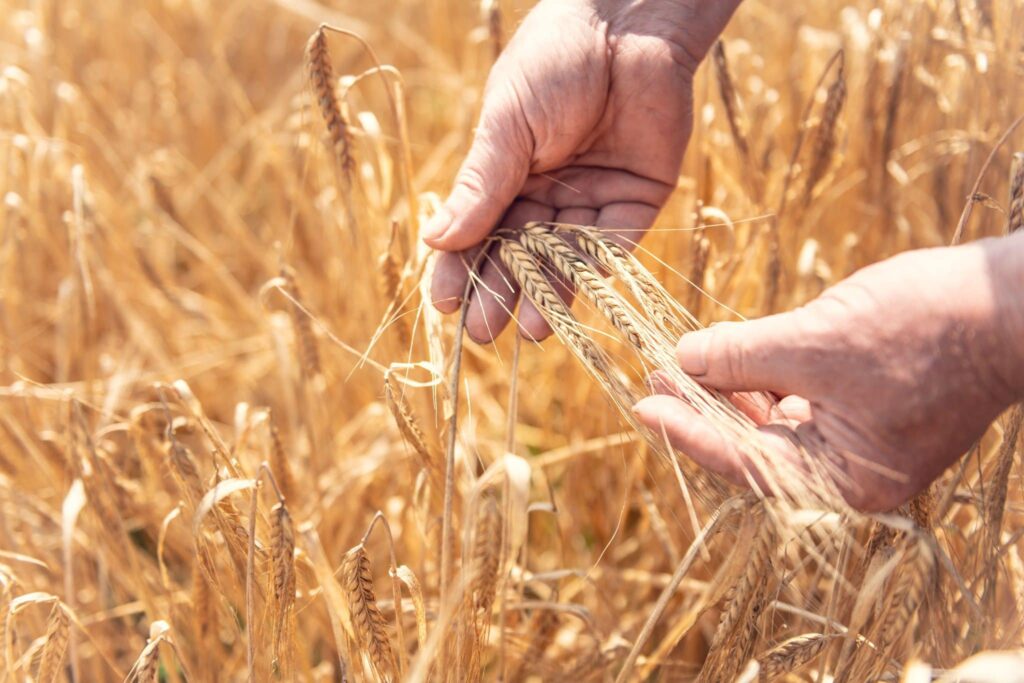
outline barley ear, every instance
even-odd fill
[[[840,52],[835,80],[829,86],[820,122],[815,136],[804,194],[804,204],[809,203],[816,189],[827,173],[832,163],[836,146],[839,120],[846,98],[845,67],[843,53]]]
[[[817,657],[831,640],[830,636],[818,633],[808,633],[793,637],[762,653],[756,658],[760,667],[760,682],[766,683],[790,673],[794,673]]]
[[[293,523],[284,502],[279,502],[271,511],[271,546],[274,612],[273,659],[278,669],[284,676],[289,676],[291,669],[291,638],[295,598],[296,580],[294,555],[295,551],[295,540]],[[282,645],[285,649],[282,657]]]
[[[1024,224],[1024,152],[1018,152],[1013,155],[1011,166],[1009,199],[1007,215],[1007,233],[1011,234],[1021,229]]]
[[[356,165],[352,155],[352,139],[351,126],[345,113],[339,103],[335,90],[335,79],[326,37],[326,30],[321,26],[311,36],[306,47],[306,62],[311,85],[316,96],[318,105],[327,129],[334,154],[348,180]]]
[[[38,672],[35,680],[39,683],[53,683],[59,679],[62,665],[68,645],[70,633],[68,616],[61,602],[57,601],[54,605],[49,616],[45,641],[40,656]]]
[[[364,546],[360,544],[348,552],[345,576],[345,587],[349,602],[354,627],[359,645],[366,650],[371,664],[378,675],[385,680],[391,680],[395,675],[396,663],[386,628],[386,622],[378,606],[373,584],[369,558]]]

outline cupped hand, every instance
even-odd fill
[[[740,0],[701,2],[695,0],[542,0],[528,15],[490,73],[475,138],[445,204],[424,231],[425,243],[446,253],[438,261],[432,286],[433,303],[444,313],[459,308],[468,277],[468,266],[475,261],[482,243],[495,228],[518,228],[531,221],[555,221],[605,227],[612,238],[627,246],[633,245],[651,223],[675,186],[682,155],[691,130],[692,74]],[[493,253],[483,259],[467,318],[467,332],[476,341],[491,341],[510,321],[519,292]],[[531,303],[525,301],[517,318],[523,333],[538,340],[550,334],[550,328]],[[559,282],[560,293],[569,301],[572,292]]]
[[[729,391],[768,391],[784,397],[775,409],[758,418],[765,438],[773,441],[772,456],[797,460],[792,438],[811,446],[810,451],[834,453],[843,474],[835,482],[851,506],[870,511],[893,509],[927,486],[974,443],[998,414],[1024,394],[1024,370],[1019,343],[1024,307],[1019,296],[1024,280],[1024,235],[956,247],[909,252],[861,270],[800,309],[748,322],[721,324],[683,337],[676,352],[682,369],[707,386]],[[742,484],[753,473],[747,446],[731,439],[677,398],[663,394],[643,399],[634,410],[651,429],[664,429],[674,446],[702,465]]]

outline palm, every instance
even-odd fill
[[[545,12],[530,15],[496,66],[489,81],[481,127],[495,131],[496,144],[524,151],[519,169],[510,163],[504,180],[512,186],[513,201],[505,206],[496,225],[472,225],[470,245],[497,227],[518,229],[529,221],[552,221],[600,226],[621,243],[632,246],[652,222],[673,188],[691,125],[691,70],[682,64],[686,55],[664,38],[619,31],[613,22],[595,31],[596,16],[577,5],[552,5]],[[492,340],[511,319],[518,292],[496,258],[487,258],[479,274],[484,284],[476,289],[467,318],[467,330],[474,340]],[[435,275],[434,297],[441,309],[453,310],[461,296],[472,252],[444,254]],[[535,339],[551,334],[546,323],[530,302],[523,302],[518,318],[521,329]],[[572,293],[563,283],[556,283],[567,301]],[[560,50],[545,50],[549,45],[562,45]]]

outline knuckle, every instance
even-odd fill
[[[714,330],[712,344],[720,347],[721,359],[721,364],[716,374],[720,374],[730,382],[741,385],[746,382],[749,363],[749,353],[745,346],[738,337],[727,328],[722,328]]]

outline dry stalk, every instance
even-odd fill
[[[1001,550],[1003,519],[1011,470],[1014,463],[1024,418],[1024,405],[1018,404],[1012,410],[1007,420],[1002,442],[997,452],[995,468],[986,482],[986,495],[981,512],[984,523],[981,550],[985,563],[982,603],[991,612],[996,595],[996,586],[999,573],[998,558]]]
[[[771,572],[771,561],[776,545],[775,532],[772,520],[765,512],[763,503],[758,503],[744,520],[744,524],[754,524],[756,529],[749,559],[738,581],[726,594],[727,606],[722,613],[705,662],[700,674],[700,681],[731,680],[735,678],[741,666],[749,659],[755,643],[761,614],[767,602],[766,598]]]
[[[216,606],[214,602],[206,572],[202,568],[202,554],[197,554],[193,562],[192,581],[192,611],[195,637],[200,646],[198,649],[200,670],[208,669],[213,656],[216,652],[215,637],[218,627]]]
[[[482,0],[481,5],[481,13],[487,25],[493,60],[496,61],[500,55],[503,47],[502,32],[502,14],[500,6],[500,0]]]
[[[695,318],[699,318],[701,306],[704,299],[703,293],[711,244],[709,239],[699,234],[693,239],[692,262],[690,277],[690,281],[692,288],[688,307]]]
[[[0,671],[6,672],[0,676],[0,682],[6,683],[8,679],[6,673],[11,671],[13,665],[11,652],[12,644],[10,640],[13,635],[10,628],[10,621],[12,617],[11,606],[13,600],[14,582],[0,567]]]
[[[165,622],[154,622],[150,629],[151,633],[146,645],[140,653],[126,679],[126,683],[156,683],[159,679],[159,646],[165,640],[168,626]]]
[[[899,568],[891,582],[883,604],[877,616],[870,640],[875,644],[875,649],[861,646],[859,655],[851,665],[851,675],[848,681],[873,680],[880,676],[890,661],[896,654],[900,644],[906,640],[915,614],[926,597],[927,589],[931,585],[934,568],[934,554],[926,539],[909,536],[905,540],[906,547]]]
[[[530,636],[527,646],[510,673],[508,679],[509,683],[517,683],[525,679],[528,674],[539,669],[541,660],[554,639],[560,622],[558,613],[552,609],[538,608],[531,618],[527,630]]]

